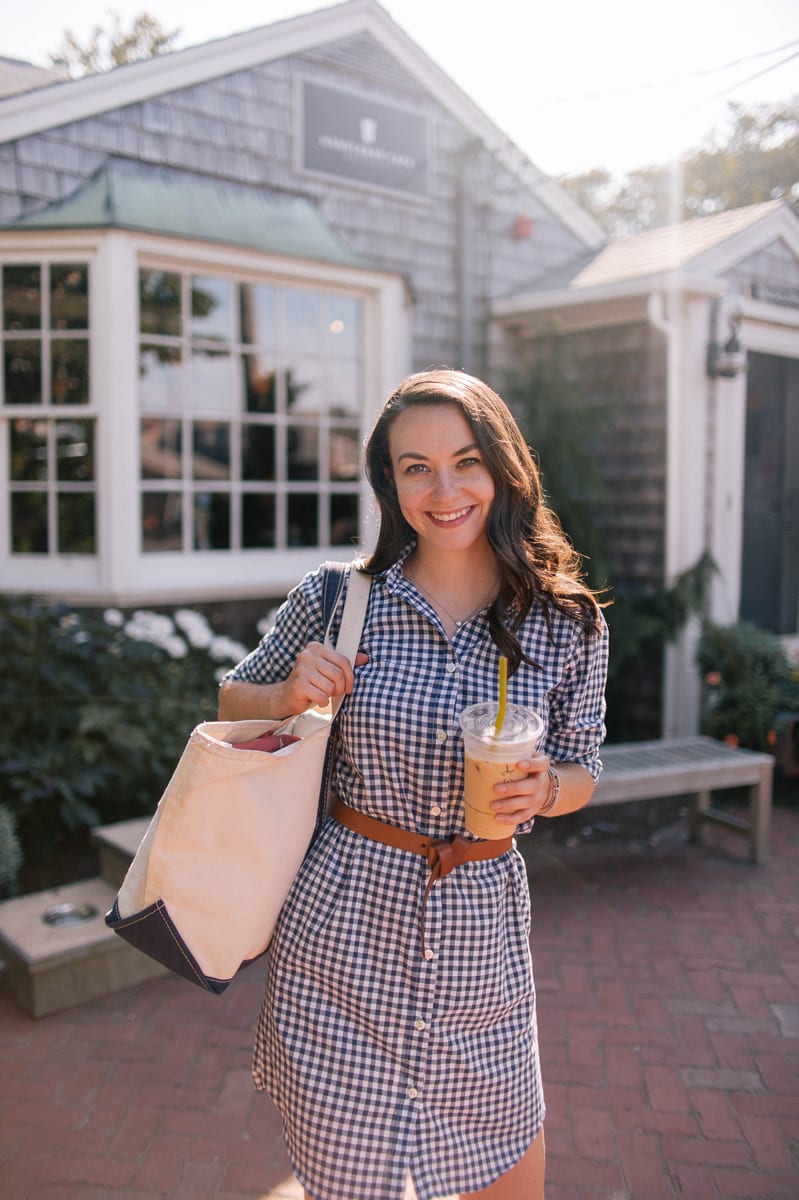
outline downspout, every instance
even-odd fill
[[[680,382],[681,355],[677,330],[674,323],[673,312],[669,315],[663,292],[649,294],[647,305],[647,315],[650,325],[664,336],[666,347],[666,459],[664,555],[664,584],[669,587],[679,570],[681,480],[679,472],[682,420],[680,408]],[[685,633],[682,633],[676,646],[666,646],[664,653],[664,668],[662,702],[661,731],[665,738],[684,732],[679,715],[684,715],[679,677],[686,669]]]

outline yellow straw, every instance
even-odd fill
[[[497,714],[494,729],[494,737],[499,736],[504,722],[506,712],[507,700],[507,671],[508,661],[505,655],[499,657],[499,700]]]

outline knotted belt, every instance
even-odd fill
[[[353,809],[337,800],[332,812],[333,819],[347,828],[363,836],[392,847],[423,856],[427,861],[430,871],[422,902],[420,921],[422,951],[425,956],[425,915],[428,898],[433,885],[457,867],[467,862],[484,861],[500,857],[513,847],[513,836],[501,840],[473,841],[458,833],[449,839],[436,840],[382,821]]]

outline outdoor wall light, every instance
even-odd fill
[[[734,305],[725,313],[730,331],[729,339],[722,344],[717,339],[717,328],[719,320],[719,301],[713,307],[711,326],[711,338],[707,350],[707,372],[710,377],[734,378],[745,371],[747,366],[747,354],[738,337],[738,328],[741,317],[740,307]]]

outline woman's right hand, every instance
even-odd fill
[[[279,708],[287,714],[298,714],[312,705],[323,707],[332,697],[349,694],[352,690],[354,682],[353,669],[348,659],[337,651],[318,642],[310,642],[300,653],[290,674],[280,686]],[[356,666],[365,665],[369,656],[359,651],[354,662]]]

